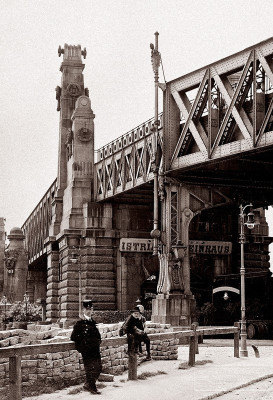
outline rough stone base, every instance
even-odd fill
[[[173,326],[190,326],[192,321],[191,318],[194,312],[195,308],[195,301],[194,296],[190,296],[179,293],[177,294],[170,294],[166,295],[162,294],[157,295],[155,299],[153,299],[152,304],[152,322],[162,324],[170,324]]]

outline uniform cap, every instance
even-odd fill
[[[144,312],[144,306],[140,304],[136,306],[136,309],[137,307],[141,314],[142,313]]]
[[[133,307],[135,308],[130,311],[132,313],[136,312],[140,313],[140,311],[138,307],[136,306],[137,307]]]
[[[89,299],[83,300],[83,304],[82,302],[84,308],[89,309],[91,309],[93,306],[93,301]]]

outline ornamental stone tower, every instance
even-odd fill
[[[94,115],[91,109],[91,104],[90,99],[86,96],[80,96],[77,100],[75,106],[75,110],[71,118],[72,122],[72,130],[68,129],[67,133],[66,148],[66,159],[67,167],[66,188],[64,189],[63,204],[63,216],[61,224],[61,231],[68,229],[82,229],[84,223],[83,218],[83,201],[87,202],[91,200],[93,176],[94,158]]]
[[[57,235],[60,231],[60,226],[63,213],[64,190],[69,186],[71,187],[72,181],[76,174],[76,171],[80,168],[75,157],[79,157],[79,152],[73,153],[74,148],[79,148],[80,137],[77,132],[72,132],[72,115],[75,110],[75,105],[78,98],[88,93],[88,89],[84,89],[84,80],[83,75],[84,65],[82,62],[82,55],[86,58],[86,51],[81,51],[81,46],[72,46],[65,44],[63,50],[59,46],[58,53],[60,57],[63,53],[63,61],[60,68],[62,75],[62,81],[61,86],[56,86],[56,98],[58,102],[57,111],[60,111],[59,138],[58,165],[57,188],[53,203],[53,219],[50,231],[50,235]],[[82,128],[87,129],[89,140],[83,143],[87,144],[85,152],[90,151],[90,157],[93,158],[93,150],[91,153],[90,149],[93,149],[93,131],[89,131],[93,126],[90,117],[85,120],[82,112],[82,121],[83,125]],[[81,110],[89,108],[92,114],[90,100],[85,96],[85,105],[77,103]],[[68,170],[69,167],[74,169],[75,174]],[[68,204],[65,207],[66,214],[68,211]],[[71,209],[74,207],[71,203]],[[78,135],[77,139],[74,134]]]
[[[112,206],[94,203],[94,116],[88,90],[84,85],[82,56],[86,58],[86,50],[82,51],[80,46],[71,46],[66,44],[62,50],[59,46],[59,56],[64,55],[60,70],[62,74],[62,84],[56,88],[56,96],[58,103],[57,109],[60,113],[58,166],[57,191],[52,197],[52,214],[49,236],[45,241],[47,252],[47,319],[51,321],[57,320],[65,325],[69,324],[77,319],[80,311],[81,299],[88,296],[97,302],[96,309],[115,309],[113,260],[112,256],[113,250],[112,240],[113,236],[112,227]]]

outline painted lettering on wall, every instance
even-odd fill
[[[189,243],[189,252],[191,253],[204,254],[209,254],[226,255],[231,254],[232,250],[232,243],[230,242],[214,241],[198,241],[190,240]]]
[[[227,255],[231,254],[232,250],[232,242],[214,241],[207,241],[189,240],[189,252],[191,253],[204,254]],[[126,238],[121,238],[120,241],[120,246],[119,250],[122,252],[153,252],[153,240],[151,239]]]
[[[152,252],[153,250],[153,240],[151,239],[147,239],[127,238],[124,238],[120,239],[120,251],[123,252]]]

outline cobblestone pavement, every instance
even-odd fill
[[[121,376],[116,376],[113,382],[99,384],[102,394],[99,398],[113,400],[159,400],[172,400],[176,399],[191,400],[206,400],[216,398],[223,400],[241,400],[234,390],[256,380],[261,380],[258,385],[252,385],[254,389],[249,386],[249,393],[245,392],[246,396],[241,399],[255,400],[253,399],[273,400],[273,387],[269,387],[273,379],[273,341],[255,342],[258,347],[260,358],[256,358],[250,342],[248,348],[249,354],[248,358],[233,358],[233,352],[232,341],[204,340],[203,344],[199,346],[199,352],[196,356],[196,367],[184,369],[188,359],[188,346],[179,346],[179,359],[174,361],[154,361],[142,363],[138,369],[138,376],[144,375],[148,373],[154,373],[155,375],[144,380],[140,379],[136,381],[127,381],[127,371]],[[92,395],[82,389],[82,385],[72,387],[50,394],[46,394],[26,398],[23,400],[85,400]],[[218,397],[225,393],[230,393],[230,397]],[[270,397],[261,397],[260,393],[265,393]],[[267,381],[262,379],[269,376],[267,387]],[[183,369],[178,368],[182,365]],[[249,397],[253,395],[257,397]]]

